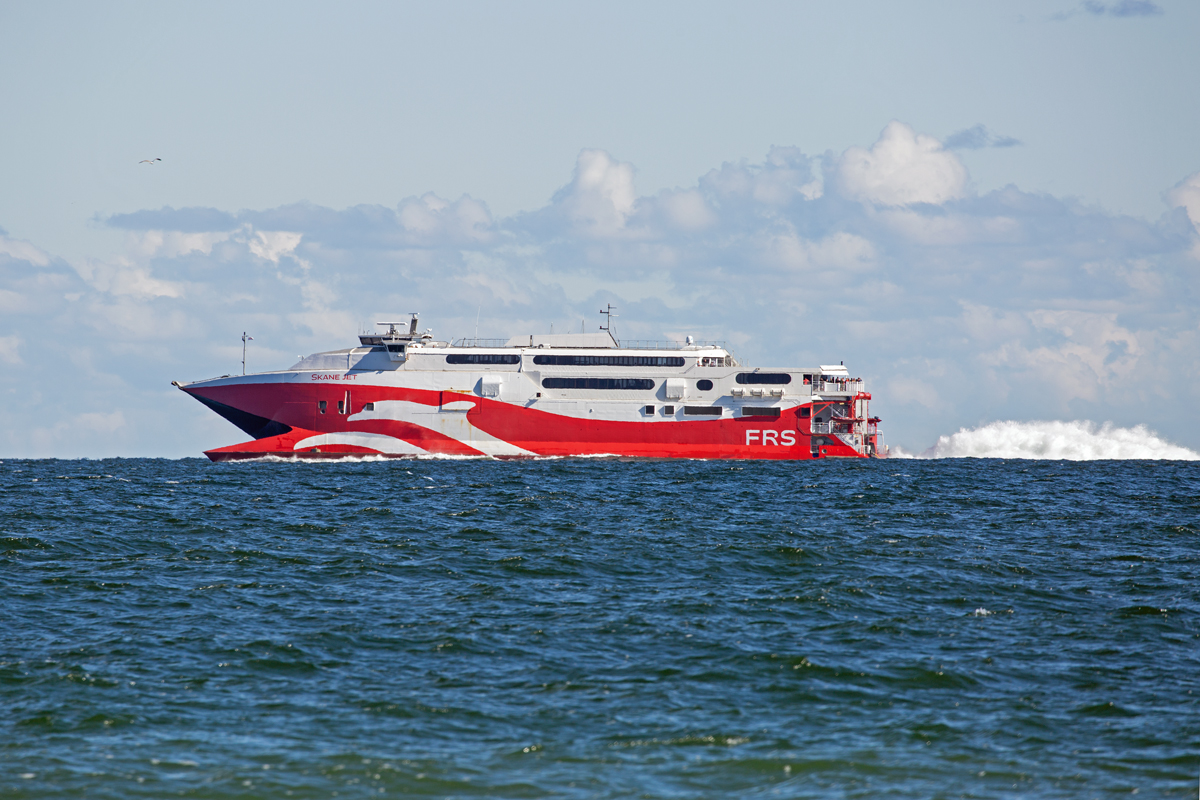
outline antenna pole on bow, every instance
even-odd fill
[[[253,340],[253,337],[249,336],[244,331],[241,337],[243,344],[243,357],[242,359],[243,375],[246,375],[246,355],[247,341]]]

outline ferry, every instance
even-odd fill
[[[359,335],[359,346],[309,355],[285,370],[173,384],[251,436],[249,441],[205,452],[212,461],[264,458],[308,459],[451,456],[506,458],[609,456],[627,458],[766,459],[881,458],[888,454],[876,418],[869,415],[870,392],[842,364],[802,368],[748,368],[720,342],[619,341],[612,331],[612,306],[601,312],[609,321],[596,332],[521,335],[505,340],[465,339],[451,343],[434,339],[431,330],[418,331],[418,314],[403,322],[377,322],[381,332]]]

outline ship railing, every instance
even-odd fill
[[[719,348],[728,350],[724,341],[694,341],[690,346],[686,343],[673,340],[636,340],[622,339],[619,346],[624,349],[647,349],[680,350],[687,348]]]
[[[857,393],[865,390],[865,385],[863,380],[825,380],[817,382],[816,387],[814,391],[825,393]]]
[[[877,435],[877,425],[873,423],[861,422],[837,422],[833,421],[825,422],[813,421],[810,426],[813,434],[834,434]]]
[[[682,350],[686,348],[720,348],[730,352],[724,341],[696,341],[689,345],[684,342],[672,340],[620,340],[619,345],[620,349],[673,350]],[[464,338],[453,340],[452,347],[504,348],[510,340],[504,339],[480,338]]]

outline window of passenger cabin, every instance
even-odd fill
[[[664,416],[673,416],[675,413],[675,407],[672,405],[665,405],[662,410]]]
[[[713,384],[711,380],[706,379],[702,379],[697,382],[697,389],[700,391],[711,391],[713,388]]]
[[[620,378],[549,377],[542,380],[542,387],[553,389],[627,390],[652,390],[655,386],[655,381],[648,379]]]
[[[326,413],[327,405],[327,401],[322,400],[318,402],[319,413],[324,414]]]
[[[784,373],[767,373],[756,372],[752,373],[739,373],[736,377],[737,384],[748,385],[783,385],[790,384],[792,375]]]
[[[647,415],[653,415],[655,410],[655,405],[648,405],[644,407],[644,413]]]
[[[684,411],[685,415],[702,416],[721,416],[723,412],[723,408],[718,406],[685,406]]]
[[[771,417],[780,417],[781,413],[781,409],[772,407],[743,407],[741,411],[742,416]]]
[[[535,355],[533,361],[537,365],[572,366],[611,366],[634,367],[683,367],[686,360],[682,357],[650,356],[609,356],[587,355]]]
[[[501,365],[515,365],[520,363],[520,356],[515,354],[451,354],[446,356],[446,363],[453,365],[474,364]]]

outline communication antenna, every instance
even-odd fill
[[[612,305],[607,303],[607,309],[601,309],[599,313],[607,317],[607,323],[600,326],[600,330],[609,332],[611,337],[619,344],[619,343],[612,331],[612,319],[619,315],[614,314]]]
[[[241,337],[243,344],[243,356],[242,360],[243,374],[244,376],[246,373],[246,344],[248,340],[253,340],[253,337],[249,336],[244,331]]]

